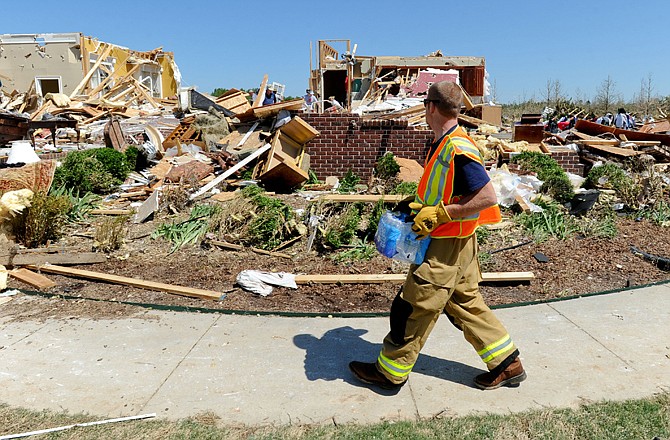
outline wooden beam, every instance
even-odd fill
[[[95,63],[77,86],[70,95],[70,98],[74,98],[87,84],[93,74],[102,63],[109,55],[113,47],[112,45],[108,45],[105,49],[102,54],[98,56],[98,58]]]
[[[39,254],[16,254],[11,261],[12,266],[22,266],[39,265],[49,263],[53,264],[66,265],[92,264],[106,262],[108,258],[103,254],[91,252],[83,252],[79,253],[61,253]]]
[[[407,274],[329,274],[327,275],[296,275],[295,282],[299,284],[319,283],[324,284],[358,284],[381,283],[388,282],[397,283],[404,282],[407,276]],[[485,272],[482,275],[482,282],[501,282],[524,281],[532,281],[535,277],[532,272],[493,272],[489,273]]]
[[[110,82],[120,75],[120,69],[116,69],[113,73],[106,78],[94,89],[87,94],[92,97],[102,90]],[[140,64],[135,64],[120,81],[121,83],[126,78],[134,73],[140,66]]]
[[[264,98],[265,90],[268,80],[268,74],[265,74],[262,81],[259,89],[257,93],[257,96],[253,103],[251,107],[255,108],[260,106]]]
[[[84,270],[62,267],[50,264],[46,264],[41,266],[27,266],[31,269],[49,273],[54,273],[62,275],[89,279],[117,284],[126,285],[149,290],[160,291],[183,296],[214,300],[218,300],[222,297],[222,293],[211,291],[150,281]]]

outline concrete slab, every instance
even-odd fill
[[[255,425],[261,424],[370,422],[382,420],[413,419],[417,414],[409,388],[405,387],[395,395],[381,395],[357,382],[348,370],[348,361],[356,359],[374,360],[379,352],[381,342],[387,331],[388,319],[293,318],[240,316],[222,316],[207,333],[171,377],[143,410],[169,417],[183,417],[194,413],[213,410],[228,422]]]
[[[113,417],[133,415],[146,403],[217,317],[209,315],[161,313],[160,318],[132,319],[95,321],[87,320],[51,321],[26,337],[2,350],[2,364],[0,368],[0,388],[4,389],[3,401],[8,404],[40,409],[64,410],[108,415]],[[27,322],[6,325],[7,333],[26,333],[25,329],[34,327],[34,323]]]

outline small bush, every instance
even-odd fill
[[[401,182],[392,190],[391,194],[412,195],[416,194],[418,187],[418,182]]]
[[[377,178],[384,179],[388,179],[396,177],[400,170],[400,165],[395,161],[393,153],[387,153],[378,160],[375,167],[375,174]]]
[[[167,239],[174,244],[170,252],[171,254],[183,246],[189,244],[194,244],[204,236],[208,232],[209,218],[217,213],[218,207],[211,205],[195,205],[191,211],[189,219],[180,223],[162,224],[150,235],[153,240],[160,237]]]
[[[356,235],[359,224],[361,220],[360,211],[356,204],[350,204],[342,214],[330,218],[324,236],[324,245],[328,246],[337,250],[344,245],[350,244]]]
[[[573,236],[579,229],[575,223],[574,218],[568,215],[560,205],[553,203],[551,204],[544,204],[542,212],[536,213],[522,213],[514,217],[514,220],[530,232],[536,242],[541,242],[546,240],[551,237],[556,238],[561,240],[565,240]]]
[[[536,173],[539,180],[544,181],[540,191],[551,196],[560,203],[565,203],[570,201],[574,196],[574,191],[571,183],[566,173],[554,159],[549,156],[539,152],[526,151],[512,157],[511,162],[519,164],[524,170]]]
[[[373,238],[376,233],[378,226],[379,221],[385,210],[385,206],[383,200],[379,199],[375,204],[370,214],[369,214],[366,231],[366,235]]]
[[[67,214],[67,217],[70,222],[74,222],[83,221],[88,215],[90,211],[99,207],[100,197],[92,193],[88,192],[81,196],[75,195],[72,188],[67,189],[63,186],[56,188],[52,186],[50,194],[54,196],[65,196],[69,198],[71,207]]]
[[[352,248],[338,252],[330,257],[333,261],[339,264],[344,263],[350,263],[360,261],[370,261],[376,254],[376,250],[375,246],[369,243],[366,243],[360,240],[355,240]]]
[[[635,209],[639,206],[638,199],[642,191],[642,186],[634,181],[619,165],[612,163],[608,163],[601,166],[593,167],[588,173],[583,186],[587,188],[600,188],[613,189],[617,195],[629,207]]]
[[[33,195],[30,208],[29,206],[19,215],[13,218],[12,223],[12,229],[17,241],[28,248],[34,248],[42,246],[46,244],[50,241],[55,241],[63,235],[64,228],[68,221],[68,213],[72,207],[69,197],[65,195],[49,195],[42,192],[38,192]]]
[[[670,226],[670,204],[662,200],[653,205],[642,210],[641,210],[639,214],[641,217],[651,221],[656,224],[666,227]]]
[[[128,216],[121,216],[115,217],[104,218],[96,227],[94,237],[94,248],[103,252],[108,253],[120,249],[124,242],[127,231],[125,227],[128,220]]]
[[[355,187],[360,181],[360,177],[354,174],[352,170],[348,170],[339,183],[338,192],[343,193],[349,193],[354,191]]]
[[[97,148],[88,150],[71,152],[66,157],[61,166],[56,169],[53,185],[57,187],[64,186],[71,189],[74,195],[83,194],[89,192],[100,194],[107,194],[123,182],[131,170],[126,155],[111,148]]]

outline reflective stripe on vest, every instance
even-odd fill
[[[432,155],[426,160],[424,172],[418,186],[415,202],[427,205],[436,205],[442,200],[445,204],[456,203],[459,198],[453,195],[455,173],[453,162],[456,155],[461,154],[485,166],[479,151],[472,140],[459,125],[452,133],[445,136]],[[431,233],[431,237],[441,238],[452,237],[467,237],[473,234],[479,225],[499,222],[501,218],[499,207],[496,205],[468,217],[454,219],[450,222],[440,225]]]

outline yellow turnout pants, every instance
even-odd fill
[[[478,248],[475,234],[466,238],[454,238],[432,239],[422,265],[412,265],[401,291],[393,301],[390,319],[391,328],[383,343],[383,347],[377,361],[378,369],[393,383],[405,382],[440,314],[444,311],[458,328],[462,330],[465,338],[474,348],[490,371],[517,350],[506,330],[482,299],[478,284],[482,280],[477,256]]]

